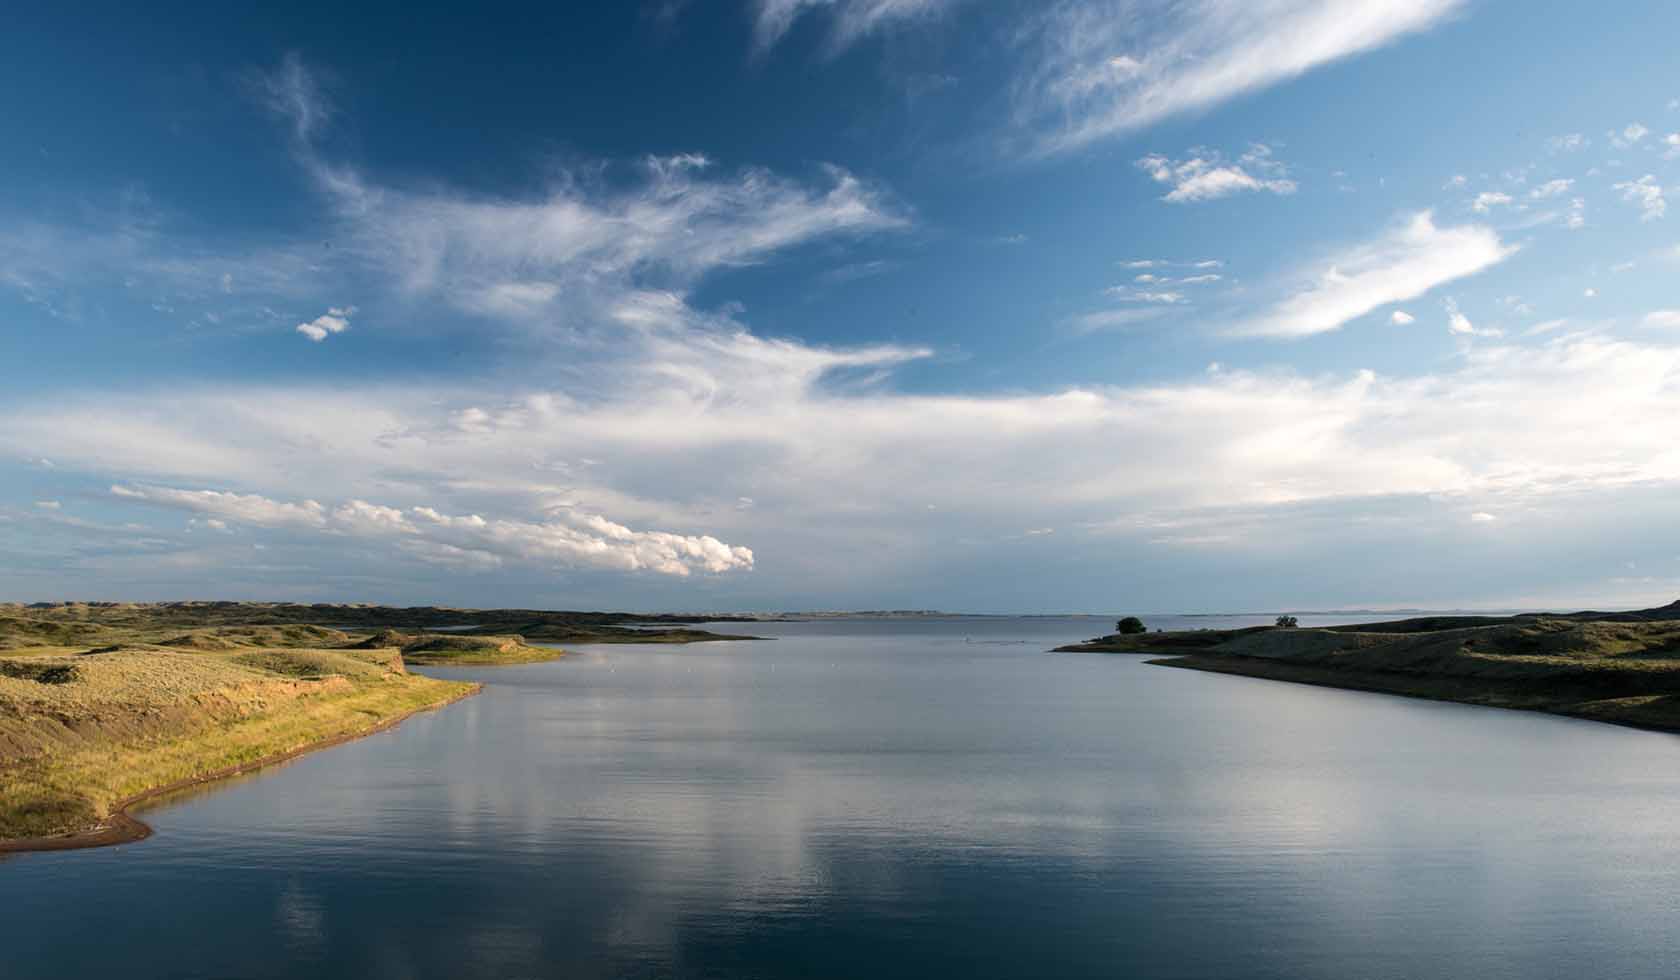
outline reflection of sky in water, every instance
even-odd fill
[[[1680,902],[1680,831],[1670,816],[1680,798],[1680,739],[1557,719],[1151,668],[1130,657],[1044,656],[1046,646],[1101,631],[1092,621],[774,624],[777,642],[679,648],[589,647],[558,663],[460,673],[491,681],[483,695],[383,734],[148,813],[159,835],[130,848],[17,858],[0,865],[8,976],[130,975],[363,976],[1066,976],[1132,974],[1155,977],[1659,976],[1680,954],[1668,925]]]

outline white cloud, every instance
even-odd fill
[[[1680,156],[1680,132],[1669,134],[1663,138],[1663,142],[1668,148],[1664,157],[1672,159]]]
[[[1644,326],[1652,328],[1673,328],[1680,329],[1680,310],[1661,310],[1649,313],[1641,320]]]
[[[1574,179],[1552,179],[1532,189],[1529,195],[1531,199],[1544,199],[1560,195],[1569,191],[1574,186]]]
[[[1460,174],[1452,176],[1443,186],[1443,189],[1461,189],[1468,185],[1468,178],[1464,175]]]
[[[1577,197],[1572,199],[1569,210],[1565,218],[1565,226],[1571,230],[1577,230],[1584,227],[1586,221],[1585,216],[1585,199]]]
[[[327,522],[327,510],[314,499],[288,504],[259,495],[209,490],[185,490],[141,484],[130,485],[114,484],[110,489],[112,496],[210,515],[260,527],[325,527]]]
[[[844,48],[863,37],[904,21],[935,16],[957,0],[756,0],[755,39],[761,49],[772,46],[785,36],[799,18],[808,12],[822,10],[830,12],[834,20],[830,42],[832,49]]]
[[[1553,152],[1576,152],[1591,145],[1590,139],[1579,133],[1574,133],[1551,138],[1548,145]]]
[[[1588,298],[1596,298],[1598,295],[1596,288],[1588,287],[1583,290],[1583,297]]]
[[[573,322],[594,323],[626,295],[657,289],[680,295],[712,270],[755,264],[784,249],[826,237],[863,234],[907,227],[910,220],[879,190],[838,167],[822,166],[816,179],[805,183],[755,168],[714,176],[712,162],[700,153],[648,156],[635,163],[633,180],[619,180],[612,167],[588,166],[558,174],[546,194],[490,197],[448,189],[410,190],[380,185],[322,155],[316,140],[326,112],[308,101],[319,89],[302,66],[288,61],[271,85],[297,94],[274,104],[295,124],[297,157],[335,208],[344,252],[375,265],[412,293],[438,296],[460,310],[552,330],[564,315]],[[285,81],[296,73],[305,81]]]
[[[1411,300],[1439,286],[1474,274],[1499,263],[1515,252],[1516,247],[1504,245],[1495,231],[1477,224],[1443,228],[1436,225],[1430,211],[1411,215],[1382,237],[1329,257],[1322,268],[1310,274],[1308,283],[1260,315],[1236,322],[1231,331],[1242,336],[1299,337],[1333,330],[1384,305]]]
[[[1614,185],[1614,189],[1621,191],[1624,200],[1635,204],[1641,209],[1643,222],[1662,218],[1666,212],[1666,202],[1664,190],[1653,175],[1647,174],[1634,181],[1621,182]]]
[[[304,142],[314,139],[326,126],[336,111],[315,74],[296,53],[288,53],[275,71],[258,76],[257,81],[270,108],[292,123],[294,139]]]
[[[1016,122],[1031,132],[1036,152],[1051,153],[1067,151],[1183,113],[1199,111],[1430,28],[1463,7],[1463,0],[1369,0],[1356,4],[1326,0],[1277,0],[1263,4],[1234,0],[1138,4],[1116,0],[1067,0],[1049,5],[1021,39],[1032,48],[1036,65],[1016,85]]]
[[[1472,204],[1472,210],[1478,213],[1485,214],[1491,211],[1493,207],[1510,205],[1513,200],[1511,196],[1503,192],[1491,191],[1485,191],[1478,194]]]
[[[1294,194],[1297,184],[1287,177],[1287,167],[1273,158],[1271,149],[1263,144],[1255,144],[1236,163],[1226,162],[1220,153],[1204,149],[1192,150],[1189,159],[1173,160],[1160,155],[1149,155],[1135,162],[1156,182],[1170,185],[1172,189],[1161,199],[1174,203],[1191,203],[1213,200],[1243,192],[1262,191],[1280,195]]]
[[[1310,376],[1225,369],[1166,383],[1004,395],[905,394],[879,388],[837,392],[818,383],[812,364],[881,358],[742,339],[740,357],[702,358],[625,365],[610,389],[587,397],[559,391],[514,392],[486,404],[482,379],[461,379],[460,386],[240,387],[96,394],[10,407],[0,428],[0,450],[53,440],[64,465],[122,480],[114,501],[164,506],[265,531],[264,543],[314,547],[324,566],[343,560],[351,543],[464,567],[516,564],[543,567],[702,569],[746,560],[717,542],[751,539],[755,560],[811,590],[910,565],[959,533],[994,539],[1034,527],[1077,528],[1105,522],[1171,519],[1185,536],[1212,522],[1229,532],[1231,549],[1347,533],[1347,510],[1330,522],[1301,509],[1362,501],[1351,512],[1376,514],[1396,500],[1445,500],[1455,513],[1584,507],[1598,513],[1631,488],[1680,486],[1680,456],[1669,420],[1680,416],[1680,345],[1653,331],[1644,344],[1580,333],[1533,346],[1479,344],[1439,372],[1402,377],[1354,371]],[[483,409],[484,426],[463,434],[451,420],[472,405]],[[1230,508],[1253,508],[1254,529],[1229,529]],[[680,541],[640,536],[635,527],[669,527]],[[555,479],[544,463],[592,460]],[[264,493],[184,489],[232,482]],[[941,528],[927,526],[928,504],[937,505]],[[623,515],[603,524],[586,515]]]
[[[1163,304],[1180,304],[1187,301],[1184,293],[1172,290],[1149,290],[1126,286],[1115,286],[1105,290],[1106,294],[1122,302],[1133,302]]]
[[[1396,310],[1391,314],[1390,321],[1391,324],[1397,326],[1404,326],[1413,324],[1416,318],[1404,310]]]
[[[1498,518],[1495,514],[1479,511],[1471,513],[1470,518],[1473,522],[1482,523],[1496,522]]]
[[[56,511],[61,509],[61,502],[54,500],[39,500],[34,503],[37,508],[45,510],[52,510]]]
[[[751,549],[728,545],[710,536],[637,531],[595,515],[554,506],[544,521],[494,520],[475,515],[452,516],[422,505],[401,509],[354,499],[331,510],[314,500],[283,502],[259,495],[209,490],[190,490],[144,485],[114,485],[111,492],[120,498],[211,515],[202,526],[225,531],[229,521],[264,527],[285,527],[387,540],[419,559],[447,564],[495,567],[509,558],[531,563],[630,571],[645,570],[684,577],[697,570],[715,573],[753,568]]]
[[[1608,135],[1613,146],[1618,149],[1627,149],[1641,142],[1650,132],[1649,128],[1638,122],[1633,122],[1620,132],[1611,131]]]
[[[1468,337],[1473,336],[1496,337],[1502,336],[1502,332],[1494,328],[1477,328],[1469,318],[1461,310],[1455,298],[1448,297],[1444,303],[1448,316],[1448,324],[1449,332],[1455,335]]]
[[[1097,311],[1078,315],[1067,320],[1065,325],[1075,333],[1084,334],[1136,325],[1158,319],[1168,312],[1164,307],[1152,307]]]
[[[1176,261],[1157,259],[1127,260],[1117,263],[1121,268],[1130,269],[1158,269],[1185,268],[1195,270],[1207,270],[1223,268],[1224,262],[1220,260]]]
[[[318,343],[324,340],[327,336],[344,332],[350,328],[349,317],[355,313],[355,307],[336,307],[312,321],[298,324],[295,329],[312,341]]]

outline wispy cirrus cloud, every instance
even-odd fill
[[[461,311],[510,320],[553,322],[557,302],[575,319],[587,319],[625,294],[647,289],[683,291],[712,271],[758,263],[781,251],[825,237],[865,234],[907,228],[911,219],[884,192],[836,166],[820,166],[813,180],[799,181],[756,167],[718,175],[711,159],[699,153],[646,156],[631,165],[631,182],[605,180],[608,165],[569,171],[550,178],[546,191],[525,196],[490,196],[437,187],[415,190],[382,184],[326,154],[319,142],[332,113],[317,75],[297,57],[289,57],[261,83],[270,108],[290,123],[295,154],[333,208],[345,251],[383,271],[410,293],[437,295]]]
[[[1283,299],[1258,315],[1237,320],[1230,329],[1236,335],[1286,338],[1307,336],[1335,329],[1382,306],[1414,299],[1441,285],[1476,274],[1507,259],[1517,247],[1504,244],[1494,230],[1481,225],[1437,226],[1432,212],[1424,211],[1407,217],[1381,237],[1329,256]]]
[[[830,50],[840,50],[871,34],[900,23],[934,16],[962,0],[754,0],[754,32],[756,45],[762,50],[773,46],[785,36],[803,15],[825,11],[832,18]]]
[[[1020,36],[1033,64],[1015,87],[1016,124],[1029,132],[1030,151],[1043,154],[1065,152],[1184,113],[1200,111],[1431,28],[1466,7],[1466,0],[1369,0],[1355,4],[1326,0],[1193,0],[1187,3],[1133,3],[1120,0],[1064,0],[1047,7]]]

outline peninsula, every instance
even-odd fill
[[[1153,656],[1150,664],[1497,707],[1532,710],[1646,728],[1680,732],[1680,601],[1660,608],[1618,613],[1587,612],[1500,617],[1448,616],[1315,628],[1280,627],[1118,634],[1059,648],[1058,652],[1128,653]]]
[[[165,792],[241,772],[387,728],[419,711],[442,706],[474,693],[479,685],[414,675],[408,665],[487,665],[528,663],[561,657],[564,650],[532,643],[674,643],[742,639],[695,628],[696,618],[602,613],[223,602],[0,604],[0,852],[93,846],[139,839],[150,831],[127,811]]]

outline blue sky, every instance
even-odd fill
[[[1679,8],[1480,0],[1195,2],[911,0],[671,0],[418,13],[406,7],[22,11],[0,47],[0,333],[0,595],[14,599],[256,598],[659,609],[936,607],[977,611],[1199,611],[1368,606],[1642,606],[1680,593],[1680,212]]]

